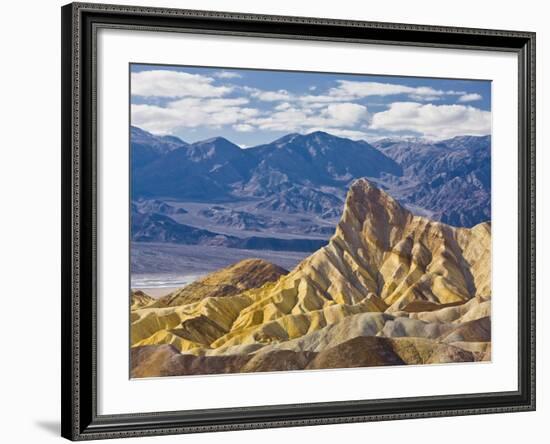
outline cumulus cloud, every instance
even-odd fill
[[[255,128],[251,125],[244,123],[240,123],[242,124],[237,124],[233,125],[233,129],[234,129],[239,132],[252,132],[254,129]]]
[[[443,139],[461,135],[485,135],[490,133],[491,127],[491,113],[470,106],[460,105],[444,105],[424,104],[413,102],[393,102],[388,110],[373,114],[370,129],[392,131],[412,131],[433,139]]]
[[[411,100],[428,102],[437,101],[441,100],[441,96],[434,96],[424,95],[426,96],[414,94],[411,94],[408,96]]]
[[[402,94],[406,94],[417,99],[424,100],[431,100],[446,95],[458,95],[464,93],[451,90],[440,90],[429,87],[413,87],[405,85],[393,84],[389,83],[373,82],[338,80],[338,86],[329,90],[329,96],[336,98],[346,98],[347,100],[367,97],[372,96],[386,96]]]
[[[249,100],[245,98],[214,98],[210,99],[196,98],[185,98],[168,103],[166,107],[144,104],[132,104],[131,113],[132,124],[157,134],[170,134],[181,128],[194,128],[202,126],[217,128],[227,125],[237,125],[257,116],[259,112],[257,109],[245,106]]]
[[[264,89],[243,85],[233,84],[229,81],[243,76],[237,72],[221,69],[207,75],[159,69],[131,73],[132,95],[137,103],[131,105],[132,123],[154,133],[161,134],[180,133],[187,128],[198,128],[211,129],[213,133],[226,129],[241,133],[249,133],[265,131],[306,133],[318,130],[353,139],[373,138],[395,134],[408,134],[412,133],[433,139],[441,139],[464,134],[480,135],[490,133],[490,112],[471,107],[468,103],[483,99],[480,94],[426,86],[413,86],[391,83],[334,79],[333,87],[305,86],[299,91],[297,84],[284,84],[288,89]],[[378,106],[389,107],[383,111],[373,114],[372,109],[379,110]],[[456,103],[452,105],[441,105],[448,102],[451,95]],[[397,99],[393,97],[399,95],[407,97]],[[385,104],[393,99],[395,103]],[[247,138],[256,136],[250,133]]]
[[[315,94],[316,87],[308,87],[309,93],[303,94],[292,94],[288,91],[283,89],[276,91],[270,91],[247,87],[241,88],[251,97],[265,102],[276,101],[280,101],[296,103],[301,103],[303,107],[307,104],[311,108],[321,108],[331,103],[348,102],[354,101],[372,96],[388,96],[401,94],[405,94],[415,101],[436,101],[445,96],[452,95],[464,95],[464,91],[442,90],[429,87],[414,87],[403,85],[387,83],[359,81],[337,80],[338,85],[321,94]]]
[[[367,113],[367,109],[365,106],[353,103],[339,103],[337,104],[330,104],[322,114],[327,118],[335,122],[339,122],[344,126],[351,126],[357,124],[362,119],[366,119]]]
[[[475,93],[471,93],[469,94],[465,94],[459,97],[458,100],[460,102],[467,102],[478,101],[482,99],[482,96],[479,94]]]
[[[153,70],[147,71],[135,72],[131,74],[131,89],[132,95],[148,97],[168,97],[172,98],[185,97],[221,97],[231,92],[234,88],[227,86],[217,86],[213,85],[214,79],[210,77],[201,75],[183,72],[166,70]]]
[[[279,131],[294,132],[299,130],[308,117],[304,110],[292,107],[283,110],[274,112],[269,115],[265,115],[252,120],[249,123],[261,130]]]
[[[346,102],[346,101],[355,100],[357,97],[341,95],[332,95],[321,94],[317,95],[303,95],[296,98],[297,101],[301,102],[310,106],[323,106],[327,103]]]
[[[338,129],[349,129],[350,127],[359,126],[367,123],[368,119],[368,111],[366,106],[354,103],[337,103],[335,104],[329,104],[320,109],[308,107],[290,106],[286,106],[269,114],[250,120],[248,123],[262,130],[293,132],[310,132],[315,129],[325,128]]]
[[[292,98],[289,92],[283,89],[276,91],[272,91],[254,90],[251,95],[253,97],[259,100],[268,102],[283,101],[291,100]]]
[[[274,110],[280,111],[285,110],[291,108],[291,104],[287,102],[283,102],[275,106]]]
[[[242,75],[236,72],[232,71],[225,71],[221,70],[223,71],[218,71],[213,74],[216,78],[225,79],[231,79],[242,78]]]

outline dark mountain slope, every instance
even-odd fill
[[[189,145],[177,137],[171,136],[156,136],[139,128],[132,126],[130,130],[131,156],[131,163],[133,169],[141,167],[154,161],[173,150]]]
[[[211,203],[224,202],[255,201],[253,213],[307,213],[329,218],[338,217],[342,208],[345,191],[351,182],[357,178],[368,177],[413,211],[453,225],[470,227],[483,221],[490,220],[491,170],[491,136],[461,136],[438,142],[411,140],[382,140],[372,144],[362,141],[354,141],[320,132],[304,135],[290,134],[270,143],[245,150],[221,137],[211,139],[189,145],[171,136],[157,136],[132,127],[132,196],[133,200],[159,198],[195,201]]]
[[[289,135],[269,144],[245,150],[221,137],[179,147],[152,158],[149,162],[141,162],[133,169],[133,197],[165,197],[219,201],[234,196],[270,196],[279,191],[277,187],[287,190],[297,185],[318,188],[322,186],[337,186],[345,190],[350,180],[363,176],[380,177],[383,173],[398,175],[402,172],[398,164],[365,142],[357,142],[321,132],[304,135]],[[153,147],[158,146],[157,136],[149,135]],[[320,211],[326,211],[326,205],[320,205]],[[140,132],[138,140],[145,138]],[[340,206],[341,200],[333,202]]]
[[[242,149],[223,138],[217,138],[181,147],[168,152],[147,164],[135,169],[132,176],[132,194],[134,198],[155,196],[193,199],[222,200],[227,199],[230,194],[229,185],[238,182],[243,182],[248,178],[250,169],[254,166],[255,160]]]
[[[307,238],[299,239],[284,239],[273,237],[254,236],[250,237],[240,237],[223,234],[179,223],[167,215],[156,213],[140,213],[134,203],[132,207],[131,224],[131,237],[133,241],[144,242],[164,242],[189,245],[200,245],[223,246],[230,248],[257,250],[313,252],[325,245],[326,241],[322,239],[311,239]]]
[[[403,170],[397,163],[364,141],[354,141],[318,131],[307,135],[291,134],[268,144],[246,150],[258,159],[258,166],[254,174],[263,176],[277,172],[291,182],[306,183],[318,185],[340,185],[358,177],[379,177],[384,173],[400,176]]]
[[[453,225],[469,227],[491,218],[490,204],[491,192],[491,136],[460,136],[455,138],[435,143],[408,141],[381,141],[373,144],[401,165],[410,185],[397,191],[397,197],[404,203],[423,208],[431,212],[431,218]]]

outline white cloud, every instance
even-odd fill
[[[242,124],[237,124],[233,125],[233,127],[236,131],[241,132],[252,132],[254,129],[255,128],[251,125],[244,123],[240,123]]]
[[[276,91],[270,91],[256,90],[252,92],[251,96],[260,100],[269,102],[276,101],[286,101],[291,100],[291,96],[288,91],[283,89]]]
[[[372,96],[385,96],[402,94],[406,94],[417,99],[424,100],[431,100],[446,95],[455,95],[462,94],[464,92],[439,90],[429,87],[413,87],[405,85],[394,84],[388,83],[338,80],[338,87],[329,89],[329,96],[335,98],[343,98],[350,100]]]
[[[242,75],[236,72],[230,71],[225,71],[221,70],[223,71],[218,71],[213,74],[216,77],[222,79],[229,79],[242,78]]]
[[[285,102],[278,104],[274,109],[278,111],[280,111],[288,109],[291,107],[291,104],[287,102]]]
[[[256,118],[247,123],[252,124],[261,130],[293,132],[298,131],[302,123],[304,123],[308,117],[303,110],[292,107],[279,111],[277,111],[269,115]]]
[[[131,93],[136,96],[155,97],[169,97],[173,98],[182,97],[220,97],[227,94],[232,91],[233,87],[223,86],[217,86],[213,85],[214,79],[210,77],[183,72],[164,70],[153,70],[147,71],[135,72],[131,74]]]
[[[324,128],[339,129],[348,129],[355,126],[360,126],[367,123],[368,119],[368,112],[367,107],[353,103],[338,103],[326,105],[324,108],[318,109],[296,107],[290,106],[267,115],[261,116],[250,120],[248,124],[253,125],[262,130],[292,132],[310,132],[314,129]]]
[[[131,104],[131,124],[156,134],[168,134],[172,133],[172,130],[178,126],[178,117],[170,110],[155,105],[135,104]]]
[[[296,99],[305,104],[312,104],[317,105],[321,104],[343,102],[348,101],[356,99],[356,97],[347,96],[341,95],[342,96],[330,95],[326,95],[320,94],[322,95],[306,95],[300,96]]]
[[[443,139],[461,135],[485,135],[491,132],[491,113],[470,106],[460,105],[442,105],[424,104],[412,102],[396,102],[391,104],[388,110],[373,114],[370,129],[393,131],[412,131],[434,139]]]
[[[206,127],[219,128],[225,125],[235,125],[245,123],[250,119],[255,117],[260,113],[257,109],[244,106],[249,102],[247,98],[216,98],[212,99],[190,98],[185,98],[171,102],[165,107],[153,105],[137,104],[132,105],[131,112],[132,124],[156,134],[173,134],[177,129],[186,128]]]
[[[304,108],[312,112],[314,112],[318,109],[327,107],[330,102],[319,102],[317,103],[304,103],[300,105],[304,107]],[[333,104],[342,103],[337,101],[336,102],[332,102]]]
[[[322,113],[323,116],[334,122],[340,122],[344,126],[352,126],[358,123],[362,120],[366,120],[367,114],[367,109],[365,106],[353,103],[339,103],[337,104],[330,104]]]
[[[248,87],[241,87],[252,97],[266,102],[273,101],[283,101],[287,104],[283,105],[288,108],[288,103],[300,104],[304,109],[323,108],[329,104],[334,104],[344,102],[351,102],[364,98],[374,96],[388,96],[401,94],[405,94],[414,101],[439,101],[443,96],[454,95],[464,95],[464,91],[445,90],[435,89],[431,87],[414,87],[396,84],[376,82],[337,80],[338,86],[329,89],[327,93],[317,94],[312,93],[300,95],[291,94],[287,90],[269,91]],[[310,87],[307,89],[311,92],[316,91],[316,87]]]
[[[379,96],[393,95],[407,93],[411,93],[415,92],[415,88],[402,85],[374,82],[365,82],[338,80],[339,87],[329,89],[329,95],[336,96],[356,97]]]
[[[164,98],[165,100],[147,100],[147,104],[132,104],[131,111],[133,124],[157,134],[172,134],[182,130],[203,127],[216,131],[223,127],[230,127],[235,131],[243,133],[257,131],[298,132],[305,133],[318,130],[353,139],[364,139],[390,133],[416,133],[434,139],[441,139],[463,134],[489,134],[491,125],[490,113],[464,104],[436,105],[437,101],[449,96],[457,96],[457,102],[471,102],[483,98],[478,94],[449,90],[443,90],[424,86],[420,87],[378,82],[338,80],[336,86],[327,90],[312,86],[307,88],[300,94],[283,89],[275,90],[264,90],[249,86],[216,84],[216,79],[228,79],[241,77],[237,72],[221,70],[207,76],[167,70],[152,70],[132,73],[132,95],[153,98]],[[369,97],[382,97],[402,94],[408,97],[405,101],[391,103],[388,109],[374,114],[357,101]],[[387,99],[371,99],[369,102]]]
[[[426,96],[414,94],[412,94],[408,96],[408,97],[413,100],[420,101],[428,102],[429,101],[437,101],[441,100],[441,96],[432,96],[426,95]]]
[[[471,93],[469,94],[465,94],[461,96],[458,98],[458,102],[465,102],[478,101],[482,99],[482,96],[479,94],[475,93]]]
[[[200,107],[203,111],[210,112],[215,112],[221,109],[229,107],[235,107],[248,104],[249,100],[245,98],[213,98],[209,99],[187,98],[176,100],[168,103],[167,108],[175,109],[180,108],[184,110],[189,109],[193,110],[196,107]]]

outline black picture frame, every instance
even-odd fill
[[[526,411],[535,410],[535,33],[314,18],[276,16],[79,3],[73,3],[62,7],[62,79],[62,369],[62,437],[79,440],[278,427]],[[512,52],[517,55],[519,70],[519,126],[518,143],[519,169],[519,230],[518,345],[518,391],[319,403],[109,415],[97,415],[96,344],[96,175],[96,97],[95,72],[96,31],[100,28],[146,29],[153,31],[192,32],[232,35],[417,46]]]

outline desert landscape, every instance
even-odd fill
[[[490,264],[491,223],[482,223],[470,228],[457,228],[413,214],[365,178],[352,183],[346,198],[343,214],[329,243],[306,258],[290,271],[260,259],[247,259],[210,274],[159,299],[152,298],[142,291],[133,291],[131,297],[131,376],[135,378],[206,374],[462,362],[487,361],[491,359],[491,281]]]
[[[208,67],[130,64],[130,89],[129,292],[129,373],[132,378],[285,371],[401,365],[472,363],[491,361],[491,81]]]

